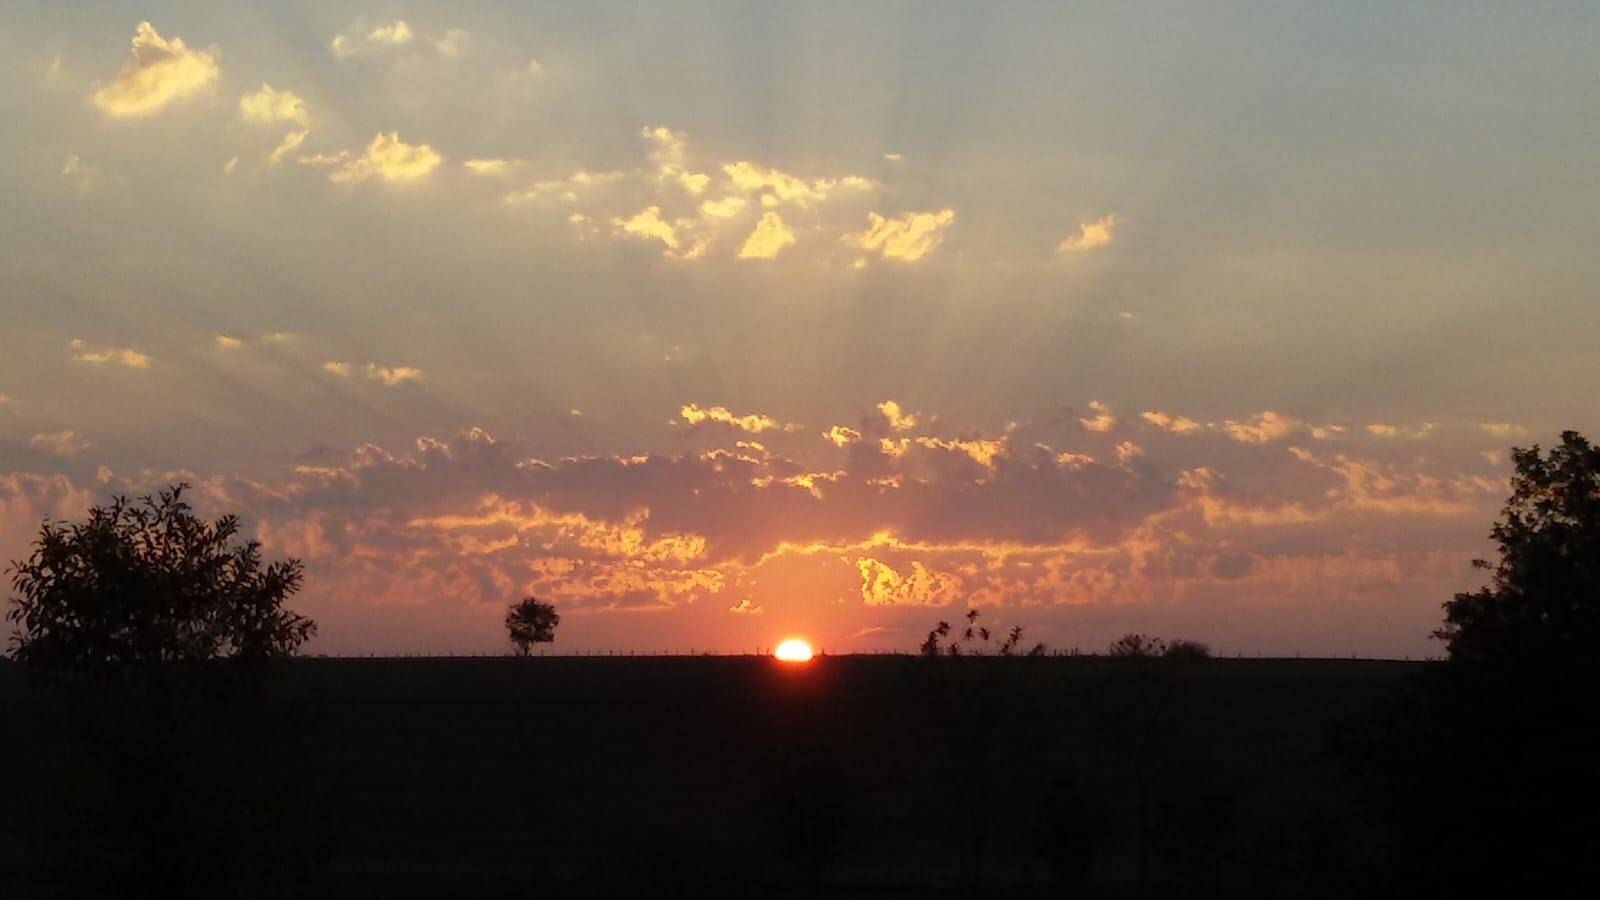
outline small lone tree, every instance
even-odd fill
[[[553,642],[555,629],[559,625],[560,617],[553,604],[545,602],[533,597],[528,597],[510,607],[505,619],[510,639],[520,656],[528,656],[533,644]]]
[[[150,664],[179,664],[221,659],[258,660],[288,656],[316,633],[314,621],[284,609],[283,602],[301,587],[303,566],[296,558],[263,564],[258,541],[239,541],[239,519],[229,514],[209,523],[197,517],[182,496],[188,485],[179,484],[137,500],[117,497],[109,505],[92,507],[85,522],[72,524],[44,521],[29,558],[10,565],[14,595],[6,618],[16,627],[10,641],[12,658],[46,672],[103,674]]]

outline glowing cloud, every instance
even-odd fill
[[[1232,439],[1241,443],[1261,444],[1287,437],[1302,427],[1303,423],[1281,413],[1268,410],[1258,414],[1254,422],[1246,421],[1226,420],[1223,427]]]
[[[862,436],[860,432],[854,429],[844,426],[835,425],[822,434],[826,440],[838,447],[842,448],[861,440]]]
[[[441,164],[443,158],[427,144],[409,145],[400,140],[397,132],[376,135],[362,155],[350,159],[330,174],[329,179],[336,183],[354,183],[376,176],[391,182],[411,181],[425,177]]]
[[[860,595],[864,603],[871,606],[921,605],[945,605],[959,598],[961,583],[958,576],[930,570],[920,562],[912,561],[909,574],[903,575],[887,564],[875,558],[863,556],[855,561],[861,579]]]
[[[792,232],[788,230],[777,213],[769,211],[764,213],[738,254],[739,259],[773,259],[784,249],[794,244],[796,240]]]
[[[126,62],[116,78],[94,90],[90,97],[101,110],[114,117],[137,117],[152,114],[174,101],[193,94],[216,79],[219,71],[215,56],[210,52],[190,50],[180,38],[164,39],[149,22],[140,22],[132,40],[132,59]]]
[[[1201,430],[1203,426],[1199,423],[1184,416],[1165,413],[1160,411],[1145,411],[1140,415],[1144,420],[1159,429],[1177,434],[1187,434]]]
[[[877,409],[891,428],[896,431],[906,431],[915,427],[918,422],[918,416],[914,413],[906,411],[895,401],[891,399],[882,402],[877,405]]]
[[[305,128],[309,123],[309,114],[303,99],[291,91],[274,89],[270,84],[263,83],[259,89],[240,98],[239,109],[241,117],[249,122],[264,124],[289,122]]]
[[[323,364],[324,371],[342,378],[347,378],[358,375],[390,387],[398,386],[410,382],[420,381],[424,373],[418,368],[402,366],[392,367],[369,363],[362,365],[345,362],[331,361]]]
[[[1090,410],[1096,415],[1079,418],[1080,424],[1089,431],[1102,433],[1107,432],[1114,428],[1117,421],[1109,407],[1097,400],[1091,400],[1089,404]]]
[[[680,407],[679,416],[690,425],[697,425],[703,422],[711,422],[723,424],[751,433],[757,433],[774,429],[789,429],[772,417],[762,414],[737,415],[721,405],[707,408],[691,403]]]
[[[73,339],[68,345],[75,361],[93,365],[113,364],[136,369],[147,369],[151,366],[152,358],[145,354],[129,348],[93,348],[80,339]]]
[[[884,258],[913,262],[921,259],[941,243],[944,230],[954,221],[955,213],[949,208],[935,212],[910,213],[900,219],[888,219],[876,213],[869,213],[869,225],[865,231],[845,235],[844,240],[852,246],[869,251],[879,251]]]
[[[1109,244],[1113,238],[1113,232],[1118,220],[1113,213],[1092,222],[1083,223],[1078,226],[1078,233],[1064,238],[1056,248],[1058,254],[1086,252]]]

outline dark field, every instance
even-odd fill
[[[1210,660],[1156,668],[1092,658],[922,660],[914,657],[824,657],[798,667],[755,657],[618,658],[298,660],[272,671],[266,697],[237,705],[237,715],[187,732],[172,775],[182,794],[217,798],[195,823],[263,816],[265,840],[309,873],[287,894],[355,897],[626,896],[905,896],[982,891],[995,896],[1055,896],[1048,847],[1071,836],[1042,811],[1060,778],[1069,776],[1110,815],[1087,881],[1093,895],[1133,895],[1139,879],[1141,796],[1152,893],[1317,896],[1321,867],[1353,865],[1362,837],[1347,784],[1324,752],[1324,728],[1395,692],[1413,663],[1302,660]],[[116,791],[91,771],[74,719],[32,693],[15,665],[0,664],[0,716],[9,800],[0,806],[1,896],[50,895],[21,881],[25,865],[36,885],[94,867],[92,825]]]

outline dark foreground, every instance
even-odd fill
[[[1220,659],[1153,668],[1092,658],[930,661],[907,657],[831,657],[794,667],[757,657],[401,660],[297,660],[271,672],[266,692],[196,726],[174,725],[177,745],[151,738],[148,759],[121,749],[117,712],[41,699],[14,665],[0,663],[0,764],[9,787],[0,809],[0,897],[130,895],[129,878],[157,878],[140,860],[225,859],[233,876],[218,876],[218,897],[242,878],[265,896],[407,897],[1006,896],[1134,896],[1141,892],[1174,896],[1332,896],[1355,887],[1368,836],[1348,782],[1325,752],[1324,729],[1394,693],[1414,663]],[[110,772],[153,772],[141,788]],[[1083,849],[1084,882],[1074,888],[1075,849]]]

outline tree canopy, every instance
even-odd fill
[[[1548,662],[1591,658],[1600,636],[1600,451],[1575,431],[1567,431],[1546,456],[1537,446],[1511,451],[1515,469],[1510,497],[1491,534],[1499,547],[1499,562],[1476,560],[1475,566],[1493,572],[1490,584],[1476,591],[1458,594],[1445,605],[1445,625],[1435,635],[1448,643],[1451,662]]]
[[[210,523],[197,517],[183,497],[188,485],[180,484],[136,500],[118,497],[106,505],[92,507],[85,521],[76,523],[43,522],[29,558],[10,565],[14,595],[6,618],[15,626],[10,648],[14,659],[48,671],[101,672],[144,663],[183,663],[219,659],[259,660],[290,655],[316,633],[312,620],[284,609],[283,602],[300,588],[304,570],[296,558],[263,564],[259,542],[239,540],[240,519],[228,514]]]
[[[532,644],[553,642],[555,629],[559,625],[560,617],[553,604],[545,602],[533,597],[528,597],[511,606],[506,616],[505,622],[511,641],[519,655],[526,656],[530,653]]]

